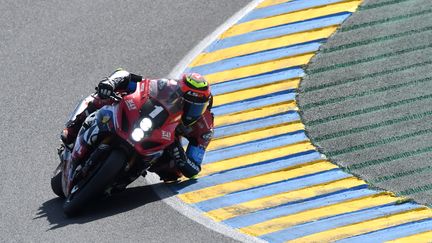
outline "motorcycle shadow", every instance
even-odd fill
[[[159,185],[157,184],[150,185],[140,186],[128,188],[122,192],[114,194],[108,197],[95,199],[83,210],[81,214],[73,218],[67,218],[63,212],[63,204],[64,200],[60,198],[54,198],[43,203],[39,209],[37,215],[34,219],[46,218],[51,226],[47,231],[56,229],[73,224],[83,224],[118,214],[123,213],[153,202],[172,196],[167,194],[161,198],[154,193],[152,187]]]

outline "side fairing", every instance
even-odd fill
[[[105,106],[103,107],[97,111],[96,115],[97,127],[98,125],[100,131],[103,132],[113,132],[115,131],[116,117],[114,116],[115,112],[116,106]]]

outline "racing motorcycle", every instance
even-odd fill
[[[144,80],[137,85],[135,92],[128,94],[113,94],[110,105],[106,105],[88,116],[80,130],[75,143],[71,146],[61,146],[59,150],[60,163],[54,172],[51,182],[52,191],[60,197],[65,198],[63,209],[66,216],[73,216],[77,214],[93,199],[98,195],[109,194],[117,189],[121,190],[141,175],[145,175],[147,171],[180,175],[170,161],[165,149],[179,141],[175,131],[181,120],[182,110],[179,104],[180,94],[174,90],[175,85],[169,85],[151,80]],[[74,155],[82,152],[85,139],[93,141],[92,151],[77,164],[73,159]],[[91,100],[92,95],[83,101],[71,115],[71,119],[84,111]]]

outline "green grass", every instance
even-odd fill
[[[345,32],[354,30],[373,26],[386,23],[403,20],[428,14],[432,13],[432,9],[429,9],[425,10],[408,14],[401,15],[382,19],[364,23],[347,26],[342,27],[339,31],[341,32]]]
[[[306,104],[302,106],[302,110],[306,110],[322,106],[341,102],[352,99],[381,93],[386,92],[392,90],[403,88],[412,85],[416,85],[432,81],[432,77],[428,77],[422,79],[410,81],[405,83],[398,84],[387,86],[358,93],[346,96],[328,99],[317,102]]]
[[[411,69],[418,68],[424,66],[431,65],[432,61],[427,61],[425,62],[417,63],[410,65],[405,66],[373,73],[368,74],[363,76],[351,78],[350,79],[340,80],[324,84],[322,84],[305,88],[301,91],[304,92],[311,92],[320,90],[337,86],[365,80],[367,79],[381,77],[379,76],[384,76],[400,72],[406,71]]]
[[[420,101],[430,99],[432,98],[432,94],[428,94],[428,95],[421,96],[393,102],[382,105],[371,107],[366,108],[346,113],[334,115],[323,118],[305,122],[307,126],[312,126],[321,124],[337,120],[351,117],[369,113],[387,109],[398,107],[400,106],[409,104]]]
[[[398,142],[404,140],[417,137],[417,136],[421,136],[426,135],[432,133],[432,129],[424,129],[426,130],[422,130],[406,134],[391,137],[364,144],[349,147],[339,150],[327,152],[328,157],[329,156],[336,156],[348,153],[356,152],[362,150],[375,147],[384,145],[389,144],[394,142]]]
[[[380,37],[364,40],[338,46],[325,49],[322,50],[322,53],[329,53],[348,49],[362,46],[386,41],[390,41],[395,39],[409,36],[413,38],[416,38],[411,36],[432,30],[432,26],[428,26],[423,28],[422,28],[398,33]]]
[[[356,65],[375,61],[405,54],[417,51],[421,51],[432,47],[432,44],[427,44],[429,45],[424,45],[405,49],[393,52],[386,53],[374,56],[372,56],[356,60],[332,65],[325,67],[324,67],[308,70],[305,72],[309,75],[317,74],[329,71],[331,71]]]
[[[378,183],[386,181],[403,177],[407,176],[411,176],[415,174],[423,173],[424,172],[428,172],[432,171],[432,166],[425,166],[427,167],[416,168],[412,170],[401,172],[389,175],[376,178],[375,178],[369,181],[372,183]]]
[[[426,191],[432,190],[432,184],[428,184],[428,185],[421,186],[413,188],[408,189],[400,192],[399,194],[403,196],[405,196],[409,195]]]
[[[396,0],[382,1],[382,0],[377,3],[373,4],[363,5],[359,7],[359,11],[369,10],[372,9],[376,8],[383,7],[390,5],[401,3],[404,2],[411,1],[413,0]]]
[[[414,114],[401,117],[394,119],[387,120],[382,122],[354,128],[333,133],[317,137],[312,141],[318,142],[330,139],[332,139],[362,132],[382,127],[386,126],[390,126],[398,123],[405,122],[422,119],[432,115],[432,111],[428,111],[423,113],[418,114]]]
[[[406,159],[414,156],[426,153],[432,152],[432,147],[426,147],[424,148],[418,149],[413,151],[409,151],[389,156],[384,158],[366,161],[348,166],[349,169],[353,170],[362,169],[367,167],[376,165],[390,162],[396,160],[402,159]]]

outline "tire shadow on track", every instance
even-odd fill
[[[64,200],[59,198],[54,198],[42,203],[38,210],[37,215],[32,219],[35,220],[46,218],[51,226],[47,231],[53,230],[74,224],[83,224],[87,223],[118,214],[126,212],[145,205],[154,202],[164,199],[156,196],[151,186],[157,186],[158,184],[148,185],[128,188],[124,191],[105,198],[95,199],[79,216],[72,218],[67,218],[63,212],[63,204]],[[166,195],[167,198],[173,195]]]

